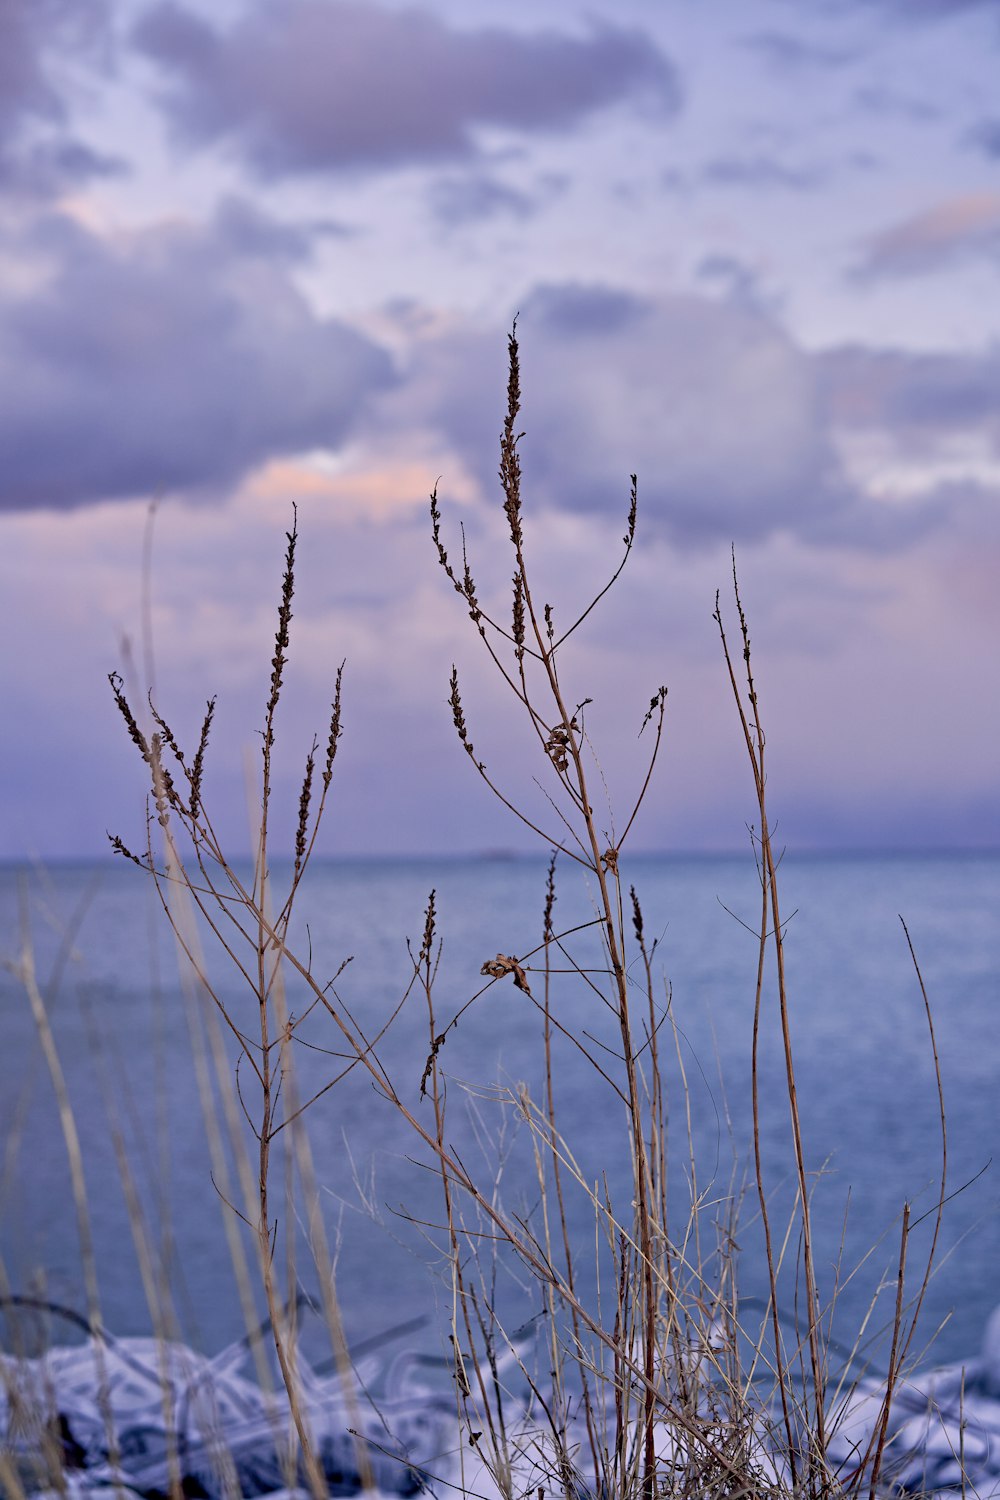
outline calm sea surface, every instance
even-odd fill
[[[950,1203],[922,1326],[943,1361],[977,1353],[985,1319],[1000,1297],[1000,855],[787,857],[781,870],[798,1085],[814,1194],[818,1256],[828,1293],[841,1266],[836,1332],[848,1339],[898,1255],[898,1215],[908,1199],[914,1221],[933,1207],[941,1165],[940,1127],[926,1017],[899,915],[908,923],[932,1006],[947,1102]],[[167,1271],[182,1336],[209,1353],[244,1331],[212,1164],[178,962],[150,881],[125,862],[0,871],[0,949],[15,962],[28,933],[79,1131],[105,1322],[119,1334],[151,1327],[116,1148],[117,1135],[153,1252]],[[370,1033],[393,1011],[410,979],[406,937],[419,946],[428,891],[435,888],[442,955],[434,994],[439,1028],[480,986],[483,960],[531,951],[541,938],[544,860],[426,860],[317,863],[301,895],[298,935],[325,980],[351,955],[336,991]],[[654,964],[660,1009],[669,983],[689,1092],[706,1237],[726,1195],[749,1169],[749,1063],[756,959],[759,886],[749,857],[635,858],[622,874],[639,889],[648,935],[660,939]],[[364,1079],[353,1075],[318,1101],[307,1116],[326,1223],[338,1249],[339,1288],[352,1341],[415,1317],[427,1317],[427,1340],[436,1341],[446,1294],[434,1260],[440,1189],[421,1151]],[[80,1239],[55,1096],[23,986],[7,971],[0,975],[0,1135],[3,1141],[0,1254],[7,1285],[83,1309]],[[538,1010],[505,979],[465,1013],[440,1055],[449,1076],[449,1133],[473,1171],[488,1178],[501,1158],[500,1194],[509,1206],[530,1214],[536,1197],[530,1138],[496,1096],[496,1085],[543,1094]],[[595,995],[575,976],[557,983],[553,1006],[570,1036],[555,1049],[557,1102],[562,1130],[587,1180],[621,1180],[622,1127],[611,1096],[573,1042],[582,1042],[612,1071],[614,1034]],[[763,1165],[777,1220],[788,1210],[791,1164],[773,983],[767,982],[762,1052]],[[380,1052],[401,1093],[431,1122],[417,1094],[429,1042],[426,1003],[414,995],[387,1031]],[[302,1094],[316,1091],[341,1067],[331,1021],[319,1012],[309,1018],[298,1066]],[[690,1193],[679,1063],[670,1062],[672,1200],[681,1216]],[[765,1286],[751,1192],[739,1232],[742,1289],[751,1309]],[[591,916],[585,885],[567,868],[560,876],[556,917],[567,928]],[[253,1003],[214,952],[210,973],[239,1024],[253,1027]],[[570,1205],[571,1227],[585,1265],[594,1230],[584,1202]],[[597,947],[585,933],[566,944],[580,964],[597,963]],[[532,1293],[510,1282],[511,1305],[533,1312]],[[911,1266],[925,1253],[929,1219],[914,1232]],[[254,1092],[245,1066],[240,1078],[251,1114]]]

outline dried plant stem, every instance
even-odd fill
[[[109,1459],[113,1468],[117,1468],[120,1456],[112,1409],[104,1351],[100,1297],[81,1143],[65,1077],[36,973],[28,912],[27,891],[22,880],[19,892],[21,912],[21,952],[14,972],[24,987],[54,1091],[70,1174],[72,1195],[76,1216],[88,1318],[98,1378],[97,1405],[105,1425]]]
[[[826,1483],[826,1453],[825,1376],[821,1342],[819,1298],[816,1281],[810,1203],[796,1085],[784,958],[784,947],[778,896],[777,866],[769,825],[766,799],[765,740],[751,664],[749,632],[739,590],[733,554],[733,585],[743,645],[744,677],[752,712],[748,718],[727,641],[717,598],[715,614],[729,676],[753,772],[760,823],[758,842],[763,899],[762,944],[769,922],[776,964],[780,1024],[795,1170],[798,1182],[802,1262],[806,1300],[806,1338],[810,1362],[813,1399],[812,1424],[806,1474],[811,1493],[817,1493]],[[768,1234],[768,1260],[774,1301],[774,1263]],[[776,1358],[780,1358],[780,1335],[776,1334]],[[763,1198],[763,1186],[758,1180],[758,1194]],[[779,1381],[784,1392],[786,1380]]]

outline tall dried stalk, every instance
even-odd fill
[[[436,490],[431,498],[432,533],[441,566],[467,606],[470,617],[497,670],[525,713],[549,768],[552,789],[545,792],[565,832],[554,839],[502,789],[477,756],[466,721],[457,672],[452,670],[450,697],[455,730],[474,767],[491,791],[526,825],[584,870],[595,883],[595,920],[606,958],[600,978],[591,978],[570,958],[570,966],[611,1006],[617,1025],[620,1071],[615,1082],[598,1067],[621,1101],[630,1141],[632,1214],[621,1221],[609,1200],[594,1200],[616,1250],[618,1294],[610,1342],[613,1358],[614,1437],[608,1459],[616,1484],[652,1500],[658,1485],[657,1431],[668,1419],[685,1431],[688,1441],[718,1450],[698,1413],[689,1378],[690,1353],[683,1345],[694,1329],[684,1312],[701,1314],[703,1306],[681,1310],[680,1278],[691,1276],[682,1251],[669,1240],[666,1209],[665,1096],[657,1039],[662,1018],[655,1007],[651,956],[645,947],[639,901],[632,892],[632,923],[646,983],[637,987],[632,977],[619,860],[649,785],[663,730],[666,690],[662,688],[651,698],[642,728],[655,721],[654,744],[641,789],[620,836],[612,842],[599,830],[591,788],[591,759],[583,711],[588,698],[573,707],[560,679],[560,651],[619,575],[633,547],[637,508],[636,479],[633,475],[622,560],[611,579],[563,631],[558,631],[550,605],[539,606],[526,560],[517,425],[520,402],[519,354],[515,328],[509,339],[508,401],[501,439],[500,477],[514,563],[510,625],[501,625],[484,609],[464,546],[461,567],[453,565],[444,541]],[[564,1164],[557,1140],[552,1084],[549,961],[554,887],[550,876],[546,913],[544,1018],[548,1092],[545,1111],[558,1219],[565,1227]],[[596,1391],[581,1358],[578,1380],[589,1439],[605,1420],[604,1391]],[[483,969],[496,980],[512,973],[517,987],[528,992],[527,963],[500,954]],[[573,1250],[564,1232],[564,1269],[558,1294],[574,1287]],[[594,1330],[591,1318],[570,1307],[574,1344],[581,1348],[580,1326]],[[675,1376],[668,1390],[661,1372],[670,1350]],[[695,1269],[696,1300],[706,1298],[700,1266]],[[633,1009],[637,998],[646,1006],[645,1019]]]
[[[258,1113],[251,1117],[236,1068],[236,1087],[240,1105],[257,1145],[257,1167],[253,1189],[244,1181],[244,1207],[229,1205],[254,1233],[258,1268],[277,1355],[309,1487],[318,1500],[328,1492],[305,1416],[296,1368],[294,1312],[287,1314],[275,1262],[279,1223],[271,1208],[272,1151],[279,1134],[288,1126],[301,1171],[309,1177],[309,1161],[297,1122],[311,1101],[298,1102],[290,1049],[305,1015],[292,1019],[283,998],[282,955],[296,895],[311,855],[324,809],[340,734],[340,673],[337,677],[321,774],[322,787],[317,804],[311,808],[318,745],[309,750],[300,795],[292,882],[277,917],[271,914],[269,838],[275,722],[287,659],[298,524],[288,534],[277,627],[262,737],[260,805],[253,877],[245,885],[223,852],[201,797],[205,760],[216,700],[208,702],[194,756],[188,763],[170,726],[149,699],[154,729],[148,736],[141,729],[117,673],[110,676],[115,702],[150,775],[153,812],[147,817],[147,848],[140,858],[114,837],[113,848],[151,874],[184,960],[216,1008],[258,1087]],[[187,911],[191,905],[254,995],[256,1032],[246,1030],[213,986]],[[343,1357],[343,1340],[329,1265],[321,1267],[326,1309],[338,1357]],[[286,1223],[286,1259],[293,1265],[293,1222]],[[161,831],[162,858],[153,847],[153,821]],[[286,1104],[279,1114],[279,1102],[284,1087]]]
[[[741,641],[742,672],[738,674],[728,643],[717,593],[714,615],[753,777],[760,829],[753,830],[762,898],[754,1008],[751,1074],[753,1122],[754,1174],[764,1235],[776,1377],[793,1486],[803,1483],[810,1496],[827,1495],[831,1481],[828,1462],[828,1347],[817,1283],[810,1186],[807,1175],[793,1051],[790,1002],[785,965],[784,936],[779,901],[778,864],[768,814],[764,732],[752,666],[749,629],[739,589],[734,550],[732,564],[732,583]],[[765,964],[769,943],[775,959],[778,1007],[797,1194],[797,1212],[806,1305],[804,1338],[796,1324],[797,1346],[808,1350],[809,1379],[798,1382],[804,1425],[793,1410],[796,1386],[779,1323],[778,1276],[780,1257],[774,1245],[761,1153],[759,1048]],[[904,1293],[910,1226],[910,1204],[903,1204],[895,1302],[887,1373],[880,1415],[857,1471],[859,1482],[868,1474],[870,1500],[875,1500],[884,1455],[894,1393],[898,1389],[933,1267],[946,1197],[947,1167],[947,1130],[941,1073],[930,1004],[905,922],[903,926],[922,995],[933,1057],[942,1142],[942,1160],[932,1237],[921,1283],[908,1324],[904,1326]],[[804,1427],[806,1453],[802,1454],[796,1432]]]

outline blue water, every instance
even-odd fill
[[[940,1127],[926,1017],[899,915],[906,917],[933,1009],[948,1112],[949,1191],[964,1188],[950,1203],[922,1324],[940,1361],[977,1353],[986,1316],[1000,1300],[1000,1120],[995,1101],[1000,1059],[1000,855],[786,857],[781,872],[798,1088],[814,1195],[816,1248],[826,1296],[841,1265],[836,1331],[848,1340],[898,1253],[898,1216],[906,1199],[914,1220],[933,1207],[941,1162]],[[15,961],[28,931],[80,1134],[105,1322],[121,1334],[151,1327],[114,1145],[116,1121],[151,1241],[169,1279],[181,1335],[209,1353],[243,1332],[212,1167],[175,953],[150,880],[123,862],[0,872],[0,947]],[[325,981],[351,955],[336,992],[370,1032],[394,1010],[411,976],[404,939],[419,943],[428,892],[435,889],[443,951],[434,994],[438,1026],[480,987],[483,960],[533,949],[541,936],[545,860],[426,860],[317,863],[301,895],[297,934]],[[660,939],[655,962],[658,1005],[669,983],[689,1088],[706,1238],[732,1182],[749,1170],[749,1058],[757,945],[758,885],[749,857],[636,858],[622,873],[640,892],[648,936]],[[439,1268],[440,1187],[421,1150],[364,1077],[353,1075],[318,1101],[307,1116],[325,1223],[337,1247],[339,1290],[350,1339],[417,1316],[434,1340],[448,1296]],[[22,986],[8,971],[0,975],[0,1130],[4,1144],[0,1252],[7,1285],[83,1308],[80,1242],[53,1088]],[[530,1214],[536,1196],[529,1139],[492,1087],[525,1084],[542,1098],[538,1010],[505,979],[466,1012],[440,1054],[449,1082],[449,1133],[474,1173],[492,1174],[500,1148],[504,1203]],[[612,1098],[569,1040],[556,1049],[559,1124],[586,1177],[619,1188],[624,1137]],[[768,979],[762,1049],[763,1164],[776,1222],[787,1212],[792,1171],[773,985]],[[426,1004],[414,995],[389,1029],[380,1052],[401,1094],[430,1125],[429,1105],[417,1097],[429,1040]],[[555,986],[555,1010],[567,1030],[613,1069],[614,1032],[593,993],[573,975]],[[322,1011],[310,1016],[297,1066],[304,1097],[338,1069],[336,1032]],[[689,1185],[677,1062],[670,1062],[672,1202],[681,1216]],[[752,1190],[739,1228],[741,1283],[749,1308],[765,1289]],[[587,890],[569,868],[561,872],[556,919],[567,927],[589,918]],[[238,1024],[253,1027],[253,1011],[228,966],[212,953],[209,972]],[[571,1228],[585,1267],[594,1229],[584,1202],[570,1204]],[[497,1296],[532,1312],[532,1291],[502,1277]],[[579,963],[598,962],[592,938],[570,939]],[[925,1250],[929,1219],[913,1233],[911,1276]],[[251,1113],[254,1097],[245,1067],[240,1076]],[[846,1273],[881,1241],[853,1279]]]

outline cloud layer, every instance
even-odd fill
[[[995,264],[1000,254],[1000,192],[970,193],[951,197],[884,229],[869,240],[854,271],[856,279],[866,281],[939,272],[965,259],[984,258]]]
[[[100,499],[225,487],[271,456],[322,446],[336,447],[350,430],[368,394],[389,384],[393,374],[387,353],[344,323],[317,316],[295,288],[283,262],[299,243],[244,206],[229,204],[207,228],[173,223],[113,241],[101,238],[62,214],[42,218],[0,247],[34,269],[35,285],[0,292],[0,458],[4,508],[69,507]]]
[[[135,41],[166,76],[165,104],[178,135],[194,143],[228,140],[247,164],[262,177],[348,168],[382,168],[475,155],[479,129],[492,126],[527,132],[564,131],[607,105],[644,98],[669,115],[680,107],[680,85],[672,63],[644,33],[595,20],[583,38],[547,29],[526,34],[494,28],[455,29],[426,9],[389,10],[368,0],[291,0],[279,10],[255,4],[227,32],[210,25],[185,6],[169,1],[154,7],[136,28]]]
[[[0,190],[36,198],[59,191],[69,185],[123,170],[118,158],[93,150],[73,132],[67,102],[55,79],[55,65],[70,58],[98,55],[110,42],[110,20],[105,0],[94,0],[83,7],[70,0],[0,0]]]
[[[325,704],[339,658],[350,658],[349,789],[337,811],[346,848],[477,847],[509,838],[505,816],[484,823],[450,728],[446,675],[457,659],[484,754],[516,778],[507,721],[454,595],[437,573],[426,524],[426,492],[439,474],[449,539],[462,521],[482,595],[506,617],[511,566],[495,473],[506,383],[505,334],[519,312],[526,523],[539,581],[561,622],[601,587],[620,556],[631,472],[639,473],[640,532],[626,577],[569,643],[597,742],[602,714],[612,740],[663,680],[671,685],[667,781],[683,795],[647,826],[650,843],[712,844],[740,838],[745,806],[711,606],[737,544],[790,838],[810,842],[988,842],[996,823],[994,649],[1000,557],[1000,364],[994,284],[999,238],[990,0],[833,0],[816,9],[756,0],[720,11],[595,0],[589,10],[502,0],[148,0],[129,8],[94,0],[0,0],[0,572],[16,633],[1,685],[17,733],[4,746],[0,827],[11,850],[100,849],[127,753],[104,690],[120,637],[142,618],[139,557],[149,495],[164,492],[152,578],[158,680],[172,709],[220,690],[219,774],[237,838],[245,837],[240,744],[259,727],[284,531],[295,499],[304,529],[294,653],[302,702]],[[289,693],[288,742],[308,746],[313,728]],[[609,781],[632,764],[609,755]]]
[[[607,285],[555,284],[539,287],[522,301],[519,329],[524,361],[524,465],[532,492],[540,501],[570,512],[609,515],[626,504],[629,472],[638,472],[644,524],[684,545],[761,539],[783,529],[808,538],[851,522],[859,545],[867,545],[856,497],[836,457],[818,365],[765,311],[743,303],[690,296],[643,298]],[[435,423],[489,495],[494,492],[502,351],[495,336],[456,330],[427,345],[416,366],[406,398],[416,404],[419,420]]]

